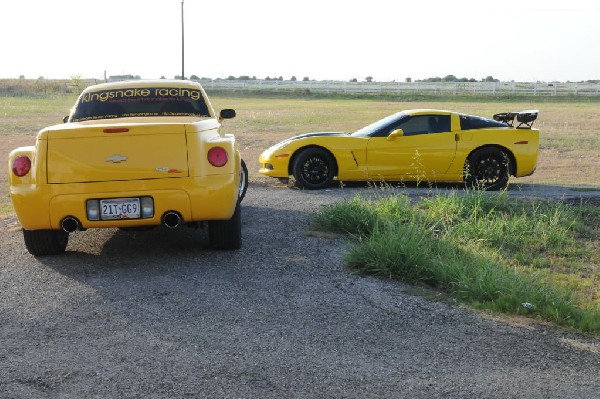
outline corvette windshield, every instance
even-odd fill
[[[399,112],[375,122],[351,134],[351,136],[356,137],[366,137],[374,135],[377,132],[389,125],[394,123],[407,116],[404,112]]]

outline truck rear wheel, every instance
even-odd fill
[[[241,246],[241,211],[239,201],[230,220],[221,220],[209,221],[209,237],[210,245],[213,249],[224,250],[230,250],[239,249]]]
[[[248,170],[246,164],[243,159],[242,161],[241,159],[241,171],[240,182],[239,193],[238,202],[241,202],[245,196],[248,186]]]
[[[69,233],[62,230],[25,230],[24,228],[23,233],[25,244],[27,249],[32,255],[36,256],[55,255],[64,253],[68,242]]]

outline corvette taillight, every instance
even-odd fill
[[[20,156],[16,158],[15,158],[12,165],[12,170],[15,175],[19,177],[22,177],[28,174],[31,168],[31,160],[26,156]]]
[[[221,167],[225,165],[228,161],[228,153],[224,148],[220,147],[214,147],[209,150],[207,154],[207,158],[210,164],[216,167]]]

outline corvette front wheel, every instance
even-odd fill
[[[296,181],[297,185],[303,188],[311,190],[320,189],[328,186],[333,181],[335,166],[335,161],[329,152],[321,148],[308,148],[301,151],[294,160],[293,167],[293,174]]]

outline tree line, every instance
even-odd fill
[[[415,82],[495,82],[499,82],[500,80],[495,78],[491,75],[479,80],[472,78],[458,78],[454,75],[448,75],[442,78],[440,77],[434,77],[423,79],[416,79]],[[236,77],[236,76],[231,75],[226,78],[216,78],[216,79],[205,77],[199,77],[196,75],[192,75],[188,78],[191,80],[210,81],[214,80],[218,81],[222,80],[237,81],[248,81],[259,80],[256,76],[242,75]],[[267,76],[261,80],[270,81],[281,81],[288,80],[283,78],[283,76],[275,77]],[[367,76],[362,81],[370,83],[376,81],[372,76]],[[304,76],[301,81],[311,81],[310,77]],[[290,81],[298,81],[297,76],[291,76]],[[351,82],[359,82],[359,78],[353,78],[348,81]],[[413,82],[412,78],[409,77],[404,80],[407,82]],[[181,79],[181,75],[176,75],[174,79]],[[164,75],[161,79],[165,79]]]

